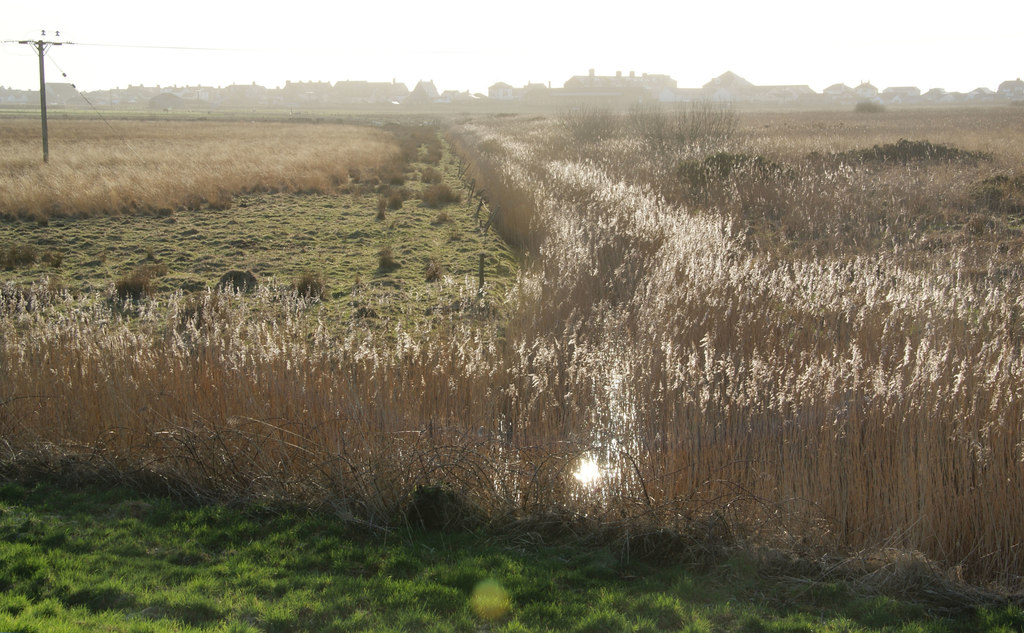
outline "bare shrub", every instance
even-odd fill
[[[582,104],[565,110],[560,113],[559,118],[560,125],[575,141],[583,143],[595,143],[615,136],[621,131],[621,116],[616,114],[609,109],[585,104]]]
[[[630,127],[634,134],[654,149],[663,150],[691,145],[707,146],[720,143],[734,134],[738,124],[738,116],[732,103],[706,100],[695,102],[684,108],[667,109],[657,104],[640,104],[633,107],[629,113]]]

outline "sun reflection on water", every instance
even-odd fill
[[[596,461],[589,457],[583,459],[579,464],[578,468],[573,475],[582,485],[594,485],[602,478],[602,472]]]

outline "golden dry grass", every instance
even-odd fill
[[[0,119],[4,158],[0,165],[0,215],[10,218],[42,219],[53,216],[87,216],[157,211],[167,209],[230,205],[232,196],[247,192],[331,192],[349,182],[351,170],[358,169],[365,178],[394,167],[400,160],[400,150],[394,138],[384,131],[363,126],[303,123],[115,120],[111,124],[90,120],[55,120],[50,122],[50,163],[40,161],[39,122],[29,119]]]

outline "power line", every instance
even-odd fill
[[[120,136],[128,148],[140,161],[144,161],[143,157],[138,153],[128,140],[124,136],[119,134],[103,114],[82,91],[78,90],[77,86],[72,81],[71,86],[76,92],[91,108],[113,133]],[[67,74],[61,66],[57,62],[51,53],[50,60],[57,68],[61,73],[64,78],[68,78]]]

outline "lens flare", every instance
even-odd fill
[[[488,579],[477,584],[471,596],[471,607],[478,617],[487,620],[495,620],[504,616],[510,610],[510,603],[508,593],[496,580]]]
[[[596,461],[590,458],[586,458],[581,461],[576,472],[573,475],[579,482],[585,485],[591,485],[597,482],[602,476],[601,470]]]

